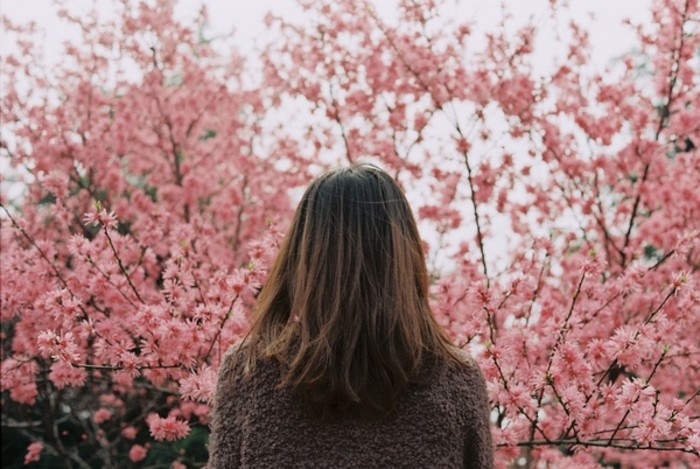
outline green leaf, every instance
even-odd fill
[[[57,200],[54,194],[50,193],[46,193],[38,202],[38,205],[42,205],[55,204],[56,200]]]
[[[657,258],[658,256],[658,249],[654,246],[650,244],[645,246],[644,247],[644,257],[648,260],[652,260]]]
[[[211,129],[205,129],[205,133],[201,136],[199,138],[200,141],[205,141],[212,138],[216,137],[217,133],[215,130]]]

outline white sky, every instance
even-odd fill
[[[594,63],[604,65],[609,59],[629,50],[634,38],[629,29],[621,26],[621,22],[625,17],[637,22],[648,22],[651,0],[572,0],[571,13],[582,20],[592,13],[596,16],[594,20],[586,20],[591,36]],[[228,32],[235,27],[237,41],[241,51],[249,50],[254,44],[256,38],[264,36],[265,31],[262,19],[268,11],[293,19],[299,12],[294,0],[181,0],[177,7],[178,17],[185,19],[192,16],[203,3],[209,8],[211,32],[216,34]],[[70,28],[57,21],[52,0],[0,0],[0,12],[15,21],[36,21],[38,25],[46,29],[45,41],[47,58],[57,57],[60,52],[62,42],[66,39],[72,37]],[[489,30],[499,21],[501,9],[499,0],[445,0],[457,20],[463,19],[474,22],[476,33]],[[507,9],[512,12],[516,22],[525,20],[530,17],[537,19],[545,17],[549,7],[549,0],[504,0]],[[384,17],[391,18],[396,0],[374,0],[373,2]],[[107,6],[110,2],[95,0],[66,0],[67,5],[77,8],[87,8],[94,4]],[[550,37],[546,32],[552,28],[551,22],[544,25],[545,34],[540,39],[543,43],[549,41]]]

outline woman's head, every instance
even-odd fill
[[[258,356],[275,357],[288,367],[282,383],[292,387],[325,415],[352,409],[379,412],[391,411],[397,396],[411,381],[415,381],[426,360],[451,357],[447,342],[431,314],[428,302],[429,281],[421,242],[410,207],[401,189],[387,173],[372,165],[360,164],[323,174],[312,182],[303,196],[277,258],[258,299],[255,324],[250,334]]]

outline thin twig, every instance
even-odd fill
[[[136,296],[141,303],[146,304],[137,290],[130,277],[126,269],[123,264],[121,259],[114,245],[108,230],[106,226],[103,226],[103,230],[106,236],[112,251],[115,257],[119,267],[121,271],[124,275],[129,285]]]

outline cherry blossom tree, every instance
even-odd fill
[[[33,176],[22,199],[12,211],[12,201],[4,201],[2,323],[4,338],[2,372],[3,422],[69,465],[121,465],[127,454],[132,461],[144,459],[148,447],[180,457],[170,444],[154,447],[153,441],[171,441],[188,435],[194,423],[205,429],[220,355],[248,329],[247,314],[279,236],[275,220],[286,217],[292,206],[284,182],[295,186],[308,179],[306,168],[274,146],[256,149],[265,98],[259,88],[245,86],[245,62],[239,54],[217,54],[201,33],[206,20],[204,11],[190,26],[173,20],[173,2],[143,3],[119,3],[109,20],[94,13],[86,18],[61,8],[60,17],[82,29],[84,46],[68,44],[61,65],[49,71],[41,66],[32,28],[4,23],[7,30],[16,32],[19,53],[7,55],[3,69],[3,150],[13,163]],[[64,432],[78,437],[78,443],[64,438]],[[207,459],[202,443],[196,456]],[[5,407],[9,399],[23,407]]]
[[[700,172],[699,9],[697,0],[655,0],[650,24],[628,24],[638,35],[638,48],[601,71],[592,66],[586,26],[569,19],[567,5],[552,0],[546,21],[517,21],[505,12],[499,27],[482,35],[449,15],[447,2],[399,0],[396,18],[384,18],[370,2],[299,1],[303,19],[293,23],[271,13],[265,20],[269,31],[262,50],[239,52],[233,38],[208,38],[205,9],[189,25],[173,19],[173,0],[112,3],[113,12],[81,15],[59,7],[60,17],[82,32],[82,43],[68,43],[58,65],[47,69],[34,26],[3,22],[18,51],[3,58],[1,154],[25,178],[21,197],[2,197],[2,426],[12,432],[17,462],[60,462],[67,467],[165,463],[196,468],[206,460],[207,422],[221,354],[248,331],[250,310],[295,204],[294,194],[323,168],[365,160],[378,162],[400,182],[417,210],[430,262],[434,312],[456,344],[470,350],[485,371],[491,398],[493,428],[499,466],[692,466],[700,455],[700,298],[696,274],[700,266]],[[534,55],[547,45],[537,40],[546,28],[555,28],[559,44],[550,73],[535,72]]]

